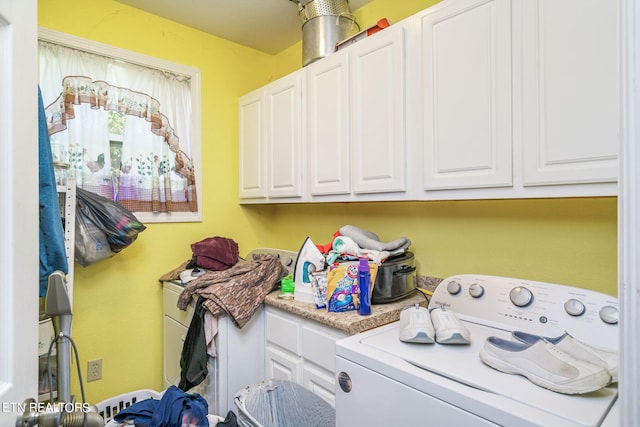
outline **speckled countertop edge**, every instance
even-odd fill
[[[400,311],[405,307],[417,303],[427,307],[428,302],[424,295],[418,291],[401,300],[385,304],[373,304],[370,316],[361,316],[355,311],[339,312],[341,313],[328,312],[324,309],[317,309],[315,304],[277,298],[281,290],[275,290],[265,297],[265,304],[302,317],[309,319],[345,332],[351,335],[369,330],[399,320]],[[417,286],[432,291],[442,279],[422,276],[417,278]]]

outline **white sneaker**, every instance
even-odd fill
[[[435,341],[441,344],[470,344],[470,332],[462,323],[454,312],[442,306],[430,310],[431,321],[432,321],[435,331]]]
[[[433,343],[435,333],[428,310],[416,303],[415,306],[404,307],[400,314],[400,326],[399,339],[404,342],[411,343]]]
[[[540,339],[532,343],[526,343],[511,341],[496,337],[489,337],[480,351],[480,358],[486,365],[505,373],[522,375],[538,386],[557,392],[565,394],[581,394],[599,390],[610,383],[611,377],[607,369],[575,358],[561,351],[552,344]]]
[[[618,381],[618,353],[604,350],[593,347],[576,339],[566,332],[562,335],[553,338],[547,337],[543,337],[518,331],[514,331],[512,336],[520,342],[529,343],[533,343],[539,339],[543,339],[557,347],[560,350],[572,356],[577,359],[589,362],[607,369],[611,375],[613,384]]]

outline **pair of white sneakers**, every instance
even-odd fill
[[[553,391],[565,394],[583,394],[598,390],[618,380],[618,357],[617,353],[596,348],[576,339],[566,332],[558,337],[544,337],[517,331],[512,333],[513,341],[495,337],[489,337],[480,351],[480,359],[490,367],[506,373],[523,375],[533,383]]]
[[[470,332],[462,323],[454,312],[443,306],[437,307],[430,310],[417,304],[406,307],[400,312],[400,328],[399,337],[400,341],[410,343],[425,343],[427,344],[437,342],[441,344],[470,344]]]

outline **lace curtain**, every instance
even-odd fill
[[[39,40],[40,80],[55,164],[68,167],[68,173],[75,178],[79,187],[116,200],[132,212],[170,213],[175,212],[197,212],[196,180],[190,145],[191,90],[190,78]]]

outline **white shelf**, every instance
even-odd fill
[[[59,195],[64,195],[64,198],[60,198],[60,210],[61,216],[64,220],[64,228],[65,250],[68,262],[67,285],[70,300],[73,306],[74,261],[75,245],[75,227],[76,205],[76,182],[74,178],[67,178],[65,185],[57,185],[57,191]]]

